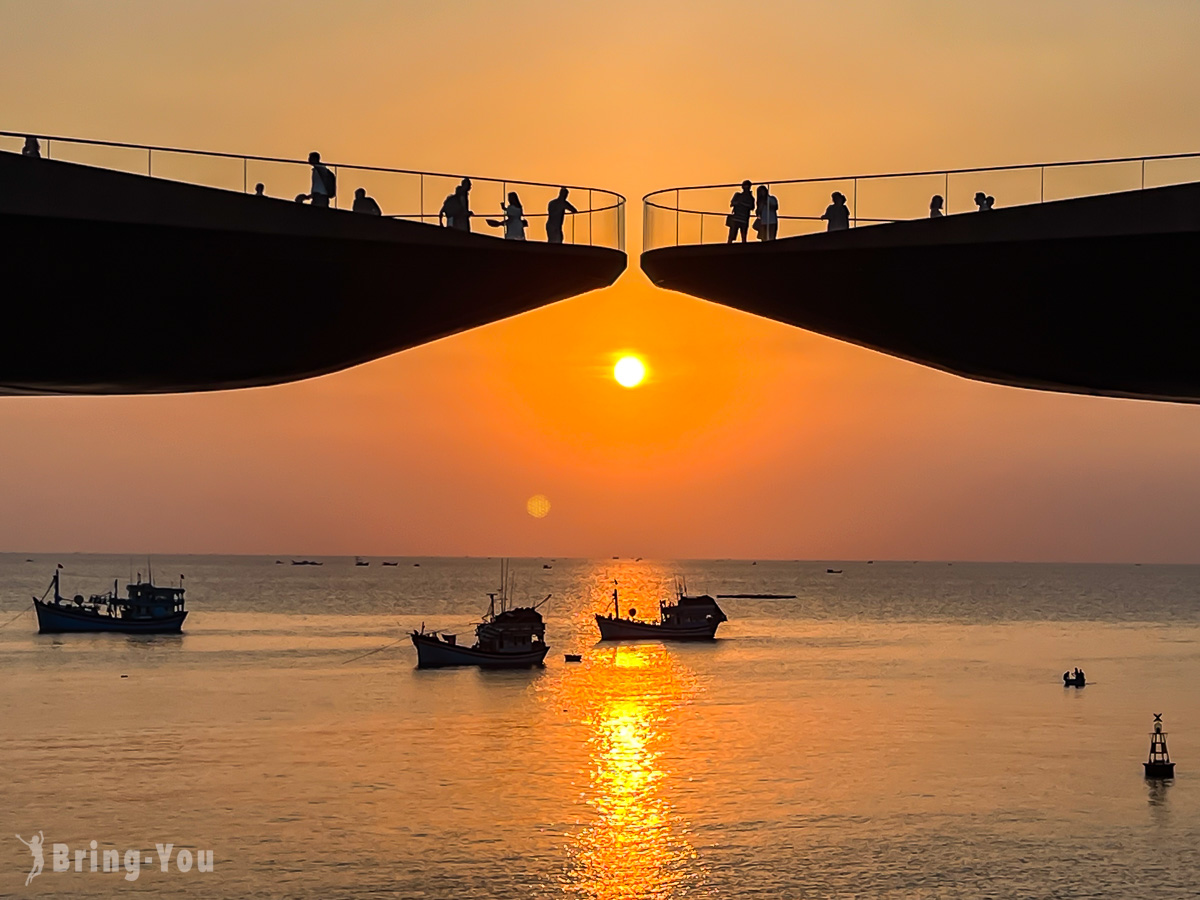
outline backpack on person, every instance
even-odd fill
[[[318,173],[326,190],[328,197],[332,199],[336,196],[336,174],[327,167],[323,166],[318,169]]]

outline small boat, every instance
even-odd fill
[[[304,559],[306,560],[291,560],[291,565],[296,566],[322,566],[324,562],[310,560]]]
[[[393,567],[398,566],[398,562],[383,561],[380,565],[387,567]]]
[[[362,559],[361,557],[355,557],[355,567],[365,567],[370,565],[370,562]]]
[[[736,594],[721,594],[717,595],[717,599],[796,599],[796,595],[789,595],[766,593],[740,593]]]
[[[457,635],[425,631],[423,626],[409,635],[417,652],[419,668],[436,668],[460,666],[478,666],[484,668],[529,668],[542,666],[549,648],[544,639],[545,627],[539,608],[549,599],[549,595],[534,607],[511,607],[508,595],[508,569],[506,561],[502,566],[502,587],[500,591],[489,593],[489,609],[482,622],[476,626],[476,643],[470,647],[457,644]],[[497,593],[500,609],[497,613]]]
[[[827,568],[826,571],[827,574],[842,574],[843,570],[839,569]]]
[[[582,658],[581,654],[564,654],[564,660],[567,662],[581,662]]]
[[[618,591],[614,586],[613,595],[614,615],[595,615],[602,640],[626,640],[649,639],[672,640],[713,640],[720,623],[727,621],[727,617],[713,598],[707,595],[691,596],[686,595],[686,585],[680,580],[676,580],[676,603],[659,602],[659,621],[641,621],[636,619],[636,608],[630,608],[627,619],[620,616]]]
[[[116,580],[110,593],[91,595],[86,601],[81,594],[69,599],[60,595],[60,578],[58,569],[42,598],[33,597],[40,633],[78,633],[111,632],[134,634],[160,634],[179,633],[187,615],[182,584],[178,587],[153,585],[152,580],[127,585],[125,598],[118,597]],[[52,588],[54,593],[53,600],[45,599]]]
[[[543,564],[542,568],[548,570],[553,568],[550,564]]]
[[[1081,688],[1087,685],[1086,676],[1082,670],[1077,668],[1070,672],[1063,673],[1063,681],[1064,687],[1072,687]]]

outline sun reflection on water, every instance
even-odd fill
[[[588,730],[588,774],[584,800],[590,808],[591,820],[572,839],[565,887],[569,893],[592,900],[623,900],[682,897],[704,880],[703,869],[687,836],[687,827],[668,800],[671,780],[687,776],[672,770],[664,755],[675,738],[672,714],[690,701],[697,691],[694,677],[661,644],[620,645],[596,651],[562,683],[565,702]]]

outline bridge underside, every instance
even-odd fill
[[[643,253],[641,266],[655,284],[970,378],[1026,388],[1144,399],[1200,402],[1200,297],[1197,290],[1196,260],[1200,258],[1200,185],[1190,184],[784,239],[764,244],[667,247]]]
[[[0,244],[4,253],[5,296],[0,334],[0,394],[104,394],[216,390],[282,383],[332,372],[611,284],[626,267],[625,253],[605,248],[506,241],[412,222],[391,220],[60,162],[0,153]]]

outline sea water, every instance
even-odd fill
[[[514,560],[513,597],[523,604],[543,601],[550,649],[545,668],[531,671],[417,670],[407,631],[423,626],[458,634],[467,643],[499,580],[498,559],[396,559],[397,567],[333,557],[309,568],[257,557],[155,557],[0,555],[0,896],[550,898],[883,898],[1196,896],[1200,867],[1200,568],[901,562]],[[98,593],[153,569],[156,582],[184,580],[190,612],[183,636],[38,635],[30,606],[61,562],[63,594]],[[650,616],[683,575],[691,592],[796,594],[796,599],[719,601],[729,616],[713,644],[598,644],[593,614],[606,610],[616,581],[624,609]],[[1178,778],[1148,783],[1142,772],[1153,713],[1162,713]],[[1089,675],[1086,689],[1063,689],[1061,672],[1078,664]],[[45,865],[26,887],[35,858],[24,842],[42,832]],[[105,873],[105,849],[122,863]]]

